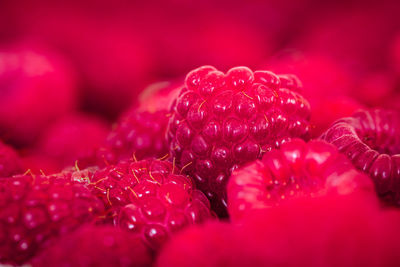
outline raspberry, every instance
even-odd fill
[[[32,144],[45,129],[50,124],[60,117],[71,111],[75,107],[76,95],[75,81],[69,69],[63,60],[47,49],[34,47],[27,44],[17,45],[12,49],[5,49],[0,52],[0,89],[0,134],[3,139],[19,146]]]
[[[0,234],[1,238],[0,249],[0,263],[21,264],[26,262],[44,247],[51,243],[56,237],[69,232],[74,229],[82,223],[94,220],[96,215],[101,215],[104,208],[102,204],[98,199],[91,195],[90,191],[80,184],[73,182],[54,176],[50,177],[38,176],[17,176],[9,178],[4,178],[0,179]]]
[[[128,160],[134,158],[141,160],[142,159],[154,157],[159,158],[168,154],[168,147],[166,143],[165,136],[168,121],[167,117],[167,110],[161,110],[153,113],[146,111],[140,111],[134,108],[122,117],[110,134],[108,135],[105,146],[100,149],[97,154],[99,165],[110,164],[115,164],[121,160]]]
[[[168,120],[167,118],[171,104],[179,93],[181,87],[178,83],[172,82],[163,82],[150,85],[139,96],[139,103],[123,114],[108,137],[105,146],[100,149],[97,156],[98,165],[110,164],[115,164],[122,160],[128,160],[134,158],[141,160],[147,158],[159,158],[168,155],[168,147],[165,136]]]
[[[236,241],[233,225],[222,221],[211,222],[200,225],[193,226],[186,229],[180,233],[167,244],[158,256],[155,266],[171,267],[196,266],[207,267],[224,266],[229,267],[236,255],[232,253],[231,247],[232,243]],[[193,262],[189,260],[193,258]],[[250,266],[246,264],[242,266]]]
[[[375,184],[378,195],[392,203],[400,205],[400,189],[399,185],[400,181],[400,117],[399,113],[393,111],[378,109],[372,110],[364,110],[357,112],[351,117],[341,119],[335,122],[321,137],[323,139],[333,144],[353,162],[354,166],[366,173],[371,177]]]
[[[317,137],[335,121],[342,117],[349,116],[363,106],[351,97],[355,88],[353,78],[335,61],[325,56],[317,55],[311,52],[304,53],[297,51],[282,51],[266,64],[275,72],[282,73],[290,73],[294,74],[301,80],[303,87],[300,93],[310,102],[311,110],[312,137]]]
[[[166,82],[162,82],[154,83],[147,87],[139,96],[138,111],[147,111],[153,113],[162,110],[168,111],[173,103],[173,102],[178,96],[182,87],[182,83],[177,81],[170,81]]]
[[[65,167],[73,165],[77,159],[79,166],[84,167],[94,164],[96,151],[103,143],[106,137],[108,131],[106,123],[97,117],[84,114],[74,114],[61,119],[50,127],[40,140],[38,149],[41,155],[51,158],[57,161],[60,170]]]
[[[212,217],[208,201],[204,194],[194,188],[189,177],[180,175],[178,169],[170,162],[156,160],[145,160],[137,162],[128,161],[109,166],[103,169],[81,176],[72,177],[72,179],[82,181],[89,180],[88,186],[94,195],[102,199],[112,215],[119,215],[113,222],[122,228],[139,235],[148,246],[153,249],[158,249],[172,233],[188,225],[201,222]]]
[[[349,194],[360,188],[367,189],[373,193],[373,186],[368,177],[356,170],[348,159],[343,155],[339,153],[335,146],[320,140],[311,141],[307,143],[300,139],[294,139],[281,145],[280,150],[273,150],[265,154],[262,159],[233,172],[227,187],[228,201],[228,206],[230,217],[234,221],[245,217],[246,213],[255,209],[263,209],[277,205],[288,199],[296,197],[311,197],[332,192],[336,192],[340,194]]]
[[[22,167],[22,162],[17,153],[13,148],[7,145],[0,141],[0,177],[8,177],[12,175],[22,173],[23,168]]]
[[[179,234],[166,245],[158,257],[156,266],[165,267],[202,266],[224,266],[228,267],[251,266],[379,266],[397,266],[400,261],[398,246],[400,213],[392,211],[383,211],[379,209],[375,198],[371,199],[354,195],[345,196],[328,196],[317,198],[298,199],[270,209],[256,212],[239,224],[213,223],[189,228]]]
[[[32,267],[46,266],[105,266],[135,266],[139,267],[151,266],[152,259],[149,251],[144,245],[138,237],[128,234],[120,229],[109,226],[84,226],[71,234],[63,237],[54,245],[41,252],[32,262]]]
[[[250,69],[243,67],[233,68],[225,74],[210,66],[203,66],[189,73],[186,78],[185,85],[173,108],[168,128],[167,136],[170,146],[170,154],[177,160],[177,164],[195,179],[197,185],[209,198],[215,211],[221,216],[226,216],[226,197],[225,186],[232,170],[245,163],[261,157],[262,153],[271,149],[290,137],[300,137],[307,138],[309,130],[309,124],[310,108],[308,103],[303,97],[287,88],[295,88],[299,87],[298,81],[292,76],[279,76],[267,71],[257,71],[253,73]]]

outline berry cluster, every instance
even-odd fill
[[[135,105],[122,115],[108,134],[103,121],[90,120],[88,116],[75,114],[50,127],[38,145],[39,155],[56,163],[54,174],[42,165],[27,164],[31,151],[16,150],[4,144],[0,145],[0,264],[18,264],[72,266],[213,266],[273,265],[294,266],[299,263],[310,266],[326,265],[333,260],[338,265],[359,265],[364,262],[392,264],[400,259],[392,252],[400,235],[395,223],[400,221],[400,214],[396,211],[382,211],[373,184],[378,196],[400,206],[400,133],[400,115],[394,111],[375,109],[358,111],[351,117],[339,119],[318,138],[311,141],[313,129],[311,107],[301,92],[305,92],[299,79],[291,74],[276,74],[270,71],[253,71],[246,67],[235,67],[224,73],[211,66],[204,66],[189,72],[180,86],[170,86],[146,93],[139,105]],[[356,234],[344,247],[339,246],[344,234]],[[375,249],[371,242],[364,246],[359,240],[374,240],[382,249]],[[309,254],[316,246],[319,257]]]
[[[100,200],[90,193],[89,189],[78,183],[67,180],[57,176],[49,177],[30,175],[20,175],[12,177],[0,179],[0,233],[1,237],[0,252],[0,263],[21,264],[32,258],[42,248],[50,245],[58,236],[67,234],[77,228],[83,223],[89,223],[95,221],[97,216],[104,214],[104,207]]]
[[[138,162],[132,161],[123,161],[115,165],[111,165],[99,170],[92,170],[88,169],[70,174],[71,179],[86,184],[92,194],[102,201],[107,210],[105,220],[130,232],[140,236],[148,248],[157,249],[175,232],[191,224],[200,223],[213,217],[208,200],[201,191],[195,189],[189,177],[181,175],[179,169],[170,162],[157,160],[143,160]]]

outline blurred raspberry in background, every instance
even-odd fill
[[[160,183],[143,163],[160,162],[155,171],[164,173],[163,163],[168,165],[172,175],[187,173],[209,197],[212,218],[219,204],[226,205],[225,186],[231,172],[246,162],[253,160],[245,169],[249,175],[238,176],[238,200],[243,192],[249,192],[246,204],[258,204],[256,197],[267,192],[263,183],[258,193],[242,181],[258,182],[265,174],[255,168],[254,159],[263,157],[274,168],[284,170],[268,151],[273,147],[285,151],[288,161],[296,161],[302,148],[290,152],[290,129],[305,129],[301,137],[315,139],[328,130],[335,145],[353,161],[347,163],[343,154],[332,168],[333,173],[352,169],[336,183],[351,181],[354,161],[360,154],[369,158],[354,167],[368,171],[367,179],[373,179],[382,198],[389,196],[398,204],[400,197],[400,150],[398,134],[400,127],[395,114],[400,110],[400,0],[286,0],[210,1],[159,0],[141,1],[119,0],[72,0],[59,2],[50,0],[0,0],[0,177],[23,174],[23,192],[18,189],[21,183],[10,178],[0,190],[0,200],[7,204],[0,212],[0,237],[8,236],[10,240],[0,245],[7,253],[0,257],[1,264],[18,247],[24,254],[34,238],[38,242],[46,239],[47,231],[58,230],[53,227],[37,232],[34,225],[46,227],[50,212],[54,221],[73,212],[59,193],[48,194],[49,179],[56,178],[65,183],[80,181],[79,187],[96,188],[95,194],[109,205],[123,193],[127,200],[156,199],[139,204],[146,213],[137,217],[131,203],[124,203],[131,229],[142,229],[141,216],[145,216],[150,230],[142,233],[156,239],[164,237],[159,225],[169,230],[186,224],[186,220],[197,220],[202,211],[184,205],[167,211],[157,204],[159,200],[178,204],[193,198],[174,189],[158,190]],[[380,215],[383,211],[370,201],[349,198],[338,202],[334,199],[303,206],[296,205],[255,219],[236,236],[229,234],[236,226],[226,223],[211,224],[206,234],[199,228],[170,247],[171,258],[164,252],[164,264],[187,259],[191,262],[200,254],[199,264],[214,263],[207,257],[235,266],[250,258],[273,266],[274,254],[292,260],[281,266],[309,265],[336,262],[351,265],[399,260],[395,250],[400,236],[395,225],[399,216]],[[112,207],[94,220],[99,223],[121,223],[121,207]],[[126,240],[116,238],[122,249],[108,250],[115,256],[106,260],[121,260],[130,247]],[[330,149],[326,149],[305,160],[318,170]],[[118,236],[119,232],[87,226],[86,241],[93,241],[90,236],[99,232]],[[90,255],[92,264],[98,262],[90,248],[86,254],[78,250],[70,259],[77,262]],[[365,120],[356,120],[358,109],[371,110],[382,109],[378,116],[365,116]],[[67,238],[56,248],[62,252],[81,241]],[[320,177],[311,171],[309,180],[297,183],[306,189]],[[22,192],[29,193],[34,186],[34,197],[29,201],[15,201]],[[282,189],[294,182],[294,176],[282,177]],[[187,97],[198,86],[203,99]],[[282,239],[298,236],[298,241],[282,246]],[[44,204],[49,210],[30,211],[38,203]],[[107,249],[112,242],[105,237],[106,244],[95,249]],[[279,198],[290,198],[293,191],[285,191]],[[90,213],[94,210],[76,207],[77,212]],[[343,121],[352,122],[344,128],[335,127]],[[221,256],[231,260],[240,255],[237,262],[221,261]],[[71,217],[64,226],[79,224]],[[232,210],[245,207],[231,201]],[[66,187],[61,191],[68,196],[73,190]],[[66,255],[53,259],[61,265]],[[209,69],[204,75],[192,70]],[[141,185],[137,175],[140,171],[144,177]],[[223,207],[217,215],[227,216]],[[96,180],[89,179],[97,168]],[[40,176],[38,187],[32,182]],[[285,133],[279,139],[276,130]],[[208,129],[199,124],[207,121]],[[211,141],[203,141],[206,133]],[[153,250],[151,261],[157,256]]]
[[[400,8],[398,1],[327,1],[303,0],[265,1],[198,1],[190,2],[178,0],[135,2],[125,0],[73,1],[58,3],[49,0],[25,1],[2,0],[0,6],[0,138],[22,150],[22,159],[35,169],[33,162],[46,162],[59,161],[38,152],[49,134],[47,129],[61,128],[63,118],[77,113],[86,114],[95,121],[114,122],[129,110],[152,112],[159,110],[167,112],[175,95],[174,88],[183,84],[183,75],[196,67],[207,64],[225,71],[234,66],[241,65],[297,75],[303,84],[302,93],[311,103],[312,113],[313,136],[317,136],[338,118],[350,115],[359,108],[384,106],[400,110],[400,22],[397,18]],[[52,140],[64,140],[65,131],[52,130]],[[56,156],[71,162],[73,152],[64,150],[65,154]],[[82,129],[79,143],[89,137],[86,130]],[[30,69],[42,70],[33,74]],[[169,81],[169,85],[158,82]]]

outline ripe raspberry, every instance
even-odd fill
[[[9,141],[18,146],[32,144],[41,133],[43,133],[47,126],[59,117],[64,115],[69,112],[75,107],[76,95],[75,81],[67,65],[63,60],[49,50],[41,48],[25,45],[16,45],[11,49],[4,49],[0,51],[0,87],[0,134],[4,140]]]
[[[88,186],[94,195],[102,199],[112,216],[118,214],[119,218],[114,218],[114,224],[118,224],[122,228],[137,234],[150,248],[157,249],[174,232],[188,225],[201,222],[212,217],[209,202],[203,193],[195,189],[190,178],[179,174],[179,170],[170,162],[155,160],[144,160],[137,162],[129,161],[110,166],[86,175],[72,177],[72,179],[82,181],[89,180]]]
[[[309,124],[310,108],[308,103],[303,97],[287,88],[296,88],[300,85],[296,78],[288,75],[279,76],[267,71],[257,71],[253,73],[250,69],[243,67],[233,68],[225,74],[210,66],[203,66],[189,73],[186,78],[185,85],[173,108],[167,135],[170,146],[170,153],[177,161],[178,165],[194,178],[199,189],[203,191],[209,198],[215,211],[221,216],[226,216],[226,197],[225,186],[232,170],[245,163],[261,157],[262,153],[271,149],[290,137],[300,137],[307,138],[309,130]]]
[[[99,118],[97,117],[84,114],[74,114],[63,118],[51,126],[49,128],[39,141],[38,149],[41,155],[50,158],[55,159],[58,164],[59,171],[68,166],[73,166],[76,160],[77,160],[81,168],[95,164],[95,157],[97,149],[102,145],[106,137],[108,130],[107,124]]]
[[[166,110],[157,111],[153,113],[145,111],[142,112],[134,108],[124,115],[117,124],[114,130],[108,135],[105,146],[100,149],[97,153],[97,160],[99,165],[102,166],[109,164],[115,164],[122,160],[128,160],[135,158],[140,160],[142,159],[155,157],[160,158],[168,154],[168,147],[165,138],[165,134],[168,122]]]
[[[215,223],[192,227],[179,234],[167,244],[158,257],[156,266],[163,267],[204,266],[208,267],[215,266],[237,267],[242,266],[355,266],[397,266],[400,259],[398,248],[400,213],[392,211],[383,211],[379,209],[376,200],[354,195],[332,196],[317,198],[308,198],[289,201],[281,206],[257,212],[243,221],[239,224],[231,224]]]
[[[342,117],[349,116],[363,106],[351,96],[355,88],[353,79],[338,62],[325,56],[317,55],[311,52],[305,53],[295,50],[293,51],[281,51],[266,64],[273,71],[277,73],[290,73],[294,74],[301,80],[303,87],[300,93],[310,102],[311,110],[311,131],[313,137],[317,137],[330,126],[333,122]]]
[[[366,173],[371,177],[375,184],[378,195],[390,202],[400,205],[400,116],[397,112],[379,109],[367,110],[357,112],[351,117],[341,119],[334,123],[321,137],[323,139],[333,144],[353,162],[354,166]]]
[[[101,215],[104,208],[102,204],[98,199],[91,195],[90,191],[80,184],[63,179],[55,176],[51,177],[35,176],[17,176],[9,178],[4,178],[0,179],[0,234],[1,238],[0,247],[0,263],[20,264],[24,263],[36,254],[41,249],[51,243],[54,238],[70,231],[83,223],[92,221],[96,215]]]
[[[138,100],[138,110],[152,112],[152,113],[163,110],[169,111],[174,101],[178,96],[182,87],[182,81],[170,81],[164,82],[154,83],[149,86],[139,95]]]
[[[8,177],[15,174],[18,174],[23,172],[22,163],[16,151],[11,147],[7,145],[0,141],[0,177]]]
[[[222,266],[229,267],[236,255],[232,253],[231,246],[236,240],[233,225],[222,221],[217,221],[189,227],[171,239],[160,253],[157,259],[155,266],[160,267],[182,267],[186,266],[211,267]],[[193,261],[188,260],[193,258]],[[251,266],[246,264],[244,266]]]
[[[114,227],[108,226],[84,226],[71,234],[65,236],[52,246],[41,252],[32,262],[32,267],[49,266],[98,266],[103,267],[113,266],[120,267],[135,266],[139,267],[151,266],[152,259],[149,251],[137,236],[133,235]]]
[[[330,193],[348,194],[360,189],[368,189],[373,193],[373,186],[368,177],[363,174],[356,171],[349,160],[343,155],[339,153],[335,146],[320,140],[312,141],[306,143],[300,139],[294,139],[281,145],[280,150],[273,150],[265,154],[262,159],[233,172],[227,187],[229,215],[232,220],[238,220],[242,218],[249,212],[255,209],[263,209],[277,205],[289,198],[300,197],[306,197],[322,195]]]
[[[171,104],[179,93],[181,88],[180,84],[172,82],[165,82],[151,85],[142,92],[139,97],[139,103],[123,114],[114,128],[107,138],[106,143],[97,153],[97,157],[98,165],[102,166],[105,164],[115,164],[122,160],[128,160],[134,158],[141,160],[147,158],[159,158],[168,155],[168,147],[165,136],[168,120],[167,118]]]

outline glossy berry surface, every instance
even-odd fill
[[[371,177],[375,184],[376,190],[379,195],[390,202],[400,205],[400,114],[397,112],[379,109],[365,110],[357,112],[351,117],[341,119],[335,122],[321,137],[323,139],[333,144],[353,162],[354,166],[366,173]]]
[[[108,209],[111,216],[118,216],[113,218],[113,222],[120,227],[140,236],[145,243],[152,249],[157,249],[170,237],[172,233],[188,225],[204,221],[213,217],[208,200],[203,193],[195,189],[190,178],[179,174],[180,172],[172,163],[158,160],[145,160],[136,162],[129,161],[110,166],[87,175],[73,177],[73,179],[87,182],[93,194],[102,199]]]
[[[104,146],[98,151],[97,155],[98,161],[100,165],[109,164],[114,164],[121,160],[127,160],[135,158],[140,160],[151,157],[160,158],[168,154],[168,148],[165,136],[168,120],[167,116],[168,112],[165,110],[161,110],[153,112],[143,111],[134,108],[122,116],[108,136]]]
[[[9,178],[0,178],[0,185],[0,259],[0,263],[19,264],[25,263],[44,247],[48,245],[57,237],[67,233],[76,228],[82,223],[93,221],[97,215],[101,215],[104,211],[104,207],[101,202],[91,194],[89,190],[80,184],[57,177],[27,176],[17,176]]]
[[[89,266],[93,266],[106,267],[111,266],[122,267],[135,266],[140,267],[151,266],[152,259],[149,251],[137,236],[131,235],[117,228],[109,226],[92,226],[84,226],[71,234],[63,237],[54,245],[41,252],[32,262],[32,267],[49,266],[76,266],[80,267]]]
[[[214,210],[221,216],[226,216],[226,192],[225,188],[231,171],[247,162],[260,158],[263,153],[278,145],[283,141],[291,137],[298,137],[307,138],[309,131],[309,124],[310,108],[308,103],[301,95],[289,89],[297,89],[301,84],[294,76],[286,75],[279,76],[267,71],[252,71],[246,67],[231,68],[226,74],[210,66],[204,66],[190,72],[186,77],[185,84],[173,108],[168,128],[167,136],[169,143],[171,156],[175,158],[178,165],[193,177],[199,189],[203,191],[209,198]]]
[[[375,199],[359,195],[332,196],[298,199],[270,209],[260,210],[248,217],[239,224],[213,223],[192,227],[177,235],[163,250],[158,257],[156,267],[182,267],[186,266],[201,267],[209,267],[222,266],[230,267],[251,266],[283,266],[287,267],[304,266],[397,266],[399,261],[398,246],[400,215],[397,211],[380,210]]]
[[[300,139],[293,139],[281,145],[280,149],[275,149],[264,154],[263,158],[233,172],[227,187],[228,199],[228,208],[231,220],[237,220],[241,219],[248,213],[256,209],[263,209],[272,207],[280,204],[288,199],[299,197],[314,197],[330,193],[349,194],[361,189],[368,191],[373,192],[373,186],[368,177],[355,169],[351,163],[344,155],[340,154],[336,147],[326,142],[318,140],[311,141],[307,143]]]
[[[0,177],[6,177],[23,172],[22,162],[17,153],[13,148],[7,145],[0,141]]]

